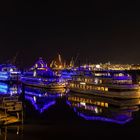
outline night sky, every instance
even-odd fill
[[[120,3],[115,3],[104,1],[95,0],[91,3],[84,1],[74,2],[76,1],[56,1],[51,0],[44,3],[39,1],[32,3],[28,1],[22,1],[18,3],[15,2],[11,3],[6,2],[0,7],[1,11],[0,22],[0,63],[5,63],[6,61],[12,59],[18,52],[17,59],[19,66],[28,66],[32,65],[37,58],[41,56],[49,63],[59,52],[68,62],[72,58],[78,56],[78,60],[82,63],[89,62],[96,63],[100,62],[104,63],[109,61],[113,63],[140,63],[140,14],[139,7],[138,3],[134,2]]]

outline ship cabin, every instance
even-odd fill
[[[84,90],[88,90],[105,91],[122,91],[135,90],[139,89],[138,85],[133,84],[133,81],[132,76],[124,71],[116,71],[112,70],[114,71],[92,71],[78,72],[80,73],[72,77],[72,79],[70,83],[70,88],[76,88]]]

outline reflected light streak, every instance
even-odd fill
[[[40,111],[38,112],[42,113],[50,107],[55,104],[56,104],[56,101],[51,101],[43,106],[44,107],[40,108],[39,107],[34,99],[34,98],[27,96],[25,96],[25,99],[29,100],[32,104],[34,106],[35,110]]]
[[[123,121],[115,120],[109,118],[98,116],[91,116],[85,115],[82,113],[78,113],[80,117],[84,118],[86,120],[97,120],[107,122],[111,122],[119,124],[124,124],[131,121],[132,119],[133,118],[128,118],[128,119]]]

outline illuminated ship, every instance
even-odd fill
[[[66,81],[72,80],[72,76],[76,75],[77,73],[75,69],[66,69],[62,70],[60,74],[61,74],[61,78],[65,80]]]
[[[94,72],[88,71],[79,71],[79,74],[78,74],[74,76],[73,77],[69,84],[69,87],[71,91],[83,93],[100,96],[106,97],[117,98],[125,99],[128,98],[140,98],[140,88],[138,84],[134,84],[133,81],[132,76],[128,74],[124,71],[108,71],[109,70],[105,71]]]
[[[9,84],[11,85],[4,83],[0,82],[0,97],[3,96],[8,96],[19,95],[21,93],[21,89],[20,85],[14,84]]]
[[[63,81],[60,77],[56,76],[54,72],[48,67],[47,66],[47,65],[42,59],[41,57],[35,64],[33,67],[31,67],[29,71],[24,72],[22,76],[21,77],[21,82],[26,85],[31,86],[43,88],[52,89],[56,89],[65,88],[66,86],[65,82],[63,82]]]
[[[20,78],[21,72],[16,68],[17,67],[11,64],[3,64],[1,65],[0,66],[0,81],[18,81]]]
[[[75,75],[75,70],[73,69],[74,67],[74,62],[73,57],[70,62],[70,63],[66,65],[66,62],[62,60],[61,56],[62,55],[58,54],[58,58],[57,59],[52,61],[50,65],[50,66],[56,74],[56,75],[61,76],[61,78],[65,80],[65,81],[70,80],[71,80],[72,77],[70,76]]]
[[[124,103],[123,100],[108,99],[109,98],[97,97],[96,99],[96,96],[91,98],[91,96],[84,95],[80,94],[68,94],[67,100],[67,104],[71,107],[72,107],[75,113],[80,117],[81,117],[86,120],[95,121],[100,121],[114,123],[120,124],[124,124],[129,122],[134,119],[133,118],[132,114],[134,111],[138,111],[139,109],[138,105],[140,104],[139,99],[136,99],[126,100]]]

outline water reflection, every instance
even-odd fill
[[[25,87],[25,99],[31,103],[34,107],[34,109],[38,111],[39,113],[43,113],[46,110],[52,106],[56,104],[56,98],[59,98],[65,96],[65,94],[67,91],[66,89],[56,90],[47,90],[39,88],[27,87]]]
[[[67,94],[67,90],[64,88],[56,90],[47,90],[43,88],[38,88],[27,86],[25,88],[25,94],[28,95],[40,97],[51,97],[49,96],[53,97],[51,96],[57,97],[55,96],[60,97],[61,97],[65,95],[66,92]]]
[[[14,126],[16,125],[12,126],[8,126],[2,127],[0,129],[0,140],[16,139],[22,138],[21,137],[23,133],[23,126],[18,126],[20,125]]]
[[[33,110],[31,108],[33,107],[35,111],[39,112],[40,117],[43,112],[44,114],[45,119],[46,117],[44,112],[48,110],[50,107],[55,106],[55,108],[59,108],[63,110],[62,115],[65,116],[65,112],[69,112],[71,107],[75,113],[75,116],[80,116],[78,117],[87,120],[99,121],[110,122],[120,124],[125,124],[131,121],[134,117],[133,112],[138,111],[139,109],[140,99],[124,100],[118,100],[111,98],[107,98],[97,97],[81,94],[69,92],[65,88],[60,90],[48,90],[41,88],[36,88],[27,86],[24,88],[25,96],[25,111],[27,112],[29,111],[31,119],[29,118],[29,123],[31,122],[32,118],[32,116],[36,119],[38,116],[36,117],[31,114],[33,114]],[[0,83],[0,96],[9,95],[15,95],[19,93],[21,93],[21,87],[20,85],[12,84]],[[70,119],[73,114],[72,115],[72,111],[69,115]],[[55,111],[53,115],[55,116],[57,115]],[[27,106],[30,104],[32,106]]]
[[[106,122],[110,122],[120,124],[124,124],[131,121],[133,118],[133,112],[138,111],[139,109],[138,104],[139,106],[140,101],[139,99],[127,100],[117,100],[106,98],[97,97],[93,97],[81,94],[77,94],[69,93],[67,97],[67,104],[71,107],[72,107],[74,111],[78,116],[83,118],[86,120],[102,121]]]

